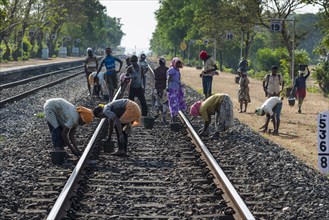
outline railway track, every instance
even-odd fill
[[[182,112],[180,112],[180,117],[187,131],[177,132],[171,131],[168,127],[158,124],[152,131],[141,127],[136,128],[135,134],[130,140],[130,157],[124,158],[114,157],[102,151],[102,143],[97,139],[104,128],[105,119],[102,120],[73,172],[73,174],[67,182],[47,219],[59,219],[65,216],[72,218],[105,219],[117,217],[129,219],[171,219],[192,218],[197,219],[201,218],[228,219],[254,219],[252,215],[232,186],[225,175],[193,129]],[[203,162],[198,155],[191,141],[190,136],[199,148],[207,162]],[[93,160],[87,159],[88,155],[93,155]],[[215,174],[217,181],[217,185],[213,180]],[[78,177],[80,173],[89,174]],[[211,172],[206,167],[212,167]],[[82,170],[83,165],[87,166]],[[69,192],[73,190],[75,193]],[[229,206],[225,200],[229,202]]]
[[[53,86],[76,76],[80,75],[85,72],[78,69],[82,69],[82,65],[77,67],[68,68],[39,75],[27,78],[22,80],[18,80],[13,82],[0,85],[1,96],[2,98],[0,101],[0,107],[4,107],[8,103],[14,102],[20,100],[25,97],[43,89]],[[61,77],[58,77],[58,74],[61,74]]]
[[[3,157],[7,162],[2,173],[5,182],[0,199],[2,216],[6,219],[46,219],[53,209],[58,197],[63,191],[68,192],[68,203],[63,206],[62,213],[65,219],[106,219],[123,217],[132,219],[153,216],[183,219],[192,219],[193,215],[205,219],[218,219],[204,215],[203,211],[212,206],[211,213],[220,215],[232,211],[225,206],[233,207],[233,202],[220,196],[228,194],[223,190],[216,190],[221,185],[214,173],[208,170],[209,164],[203,160],[202,150],[193,146],[191,136],[187,137],[187,131],[174,132],[157,121],[151,131],[140,127],[136,129],[135,136],[130,138],[128,149],[131,156],[126,158],[117,158],[103,152],[101,140],[104,133],[103,128],[95,141],[95,149],[89,154],[83,169],[79,172],[75,171],[76,165],[80,162],[73,157],[61,166],[48,165],[50,161],[45,151],[40,148],[51,145],[48,132],[38,131],[34,126],[40,126],[37,120],[26,133],[34,138],[23,136],[16,143],[21,149],[29,149],[21,155],[4,153]],[[239,194],[256,219],[324,219],[320,216],[327,216],[327,211],[322,209],[321,205],[326,204],[327,180],[305,166],[279,147],[258,135],[237,121],[233,131],[222,134],[217,142],[203,136],[202,140],[233,184]],[[96,120],[89,126],[85,127],[78,134],[79,146],[87,146],[98,124]],[[66,185],[71,173],[82,174],[76,181],[79,185],[74,185],[69,191]],[[163,188],[166,194],[161,196],[161,188],[167,185],[185,190],[179,195],[175,196],[173,191]],[[186,87],[186,91],[192,97],[187,99],[189,105],[201,96]],[[192,192],[202,192],[203,199],[198,198],[188,190],[193,187],[200,187]],[[194,118],[190,122],[197,131],[202,122]],[[41,100],[45,94],[36,93],[37,98],[31,97],[24,101],[31,103],[31,99]],[[80,82],[70,79],[66,84],[76,83],[76,88],[83,82],[81,77]],[[89,107],[94,107],[97,103],[90,103],[89,98],[85,104]],[[182,209],[179,209],[179,198],[183,198]],[[210,206],[202,206],[206,198]],[[18,147],[9,145],[16,152]],[[200,180],[201,188],[194,180]],[[55,91],[59,91],[60,86],[55,86]],[[32,168],[23,168],[26,163]],[[12,103],[13,107],[19,107],[17,103]],[[133,178],[137,171],[141,174]],[[236,216],[229,215],[224,217],[232,218]],[[192,156],[197,157],[193,163]],[[149,96],[146,102],[151,103]],[[150,189],[143,193],[142,189]],[[136,211],[139,207],[143,212]],[[1,113],[7,115],[6,110]],[[20,167],[14,170],[13,166]],[[198,157],[200,152],[202,160]],[[168,212],[170,207],[173,212]],[[42,159],[37,157],[43,155]],[[176,161],[178,165],[174,168]],[[43,104],[43,99],[39,105]]]

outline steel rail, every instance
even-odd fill
[[[47,220],[54,220],[61,219],[66,216],[64,215],[66,214],[63,208],[68,206],[66,205],[70,203],[70,199],[72,195],[73,190],[78,182],[79,176],[84,167],[89,156],[93,149],[94,144],[97,138],[105,123],[106,118],[102,118],[95,131],[91,139],[85,149],[77,164],[65,185],[62,191],[56,201],[52,209],[47,218]],[[121,86],[120,86],[115,95],[112,101],[116,100],[121,91]]]
[[[55,220],[63,218],[66,214],[63,208],[64,207],[70,202],[69,199],[72,195],[72,194],[74,187],[78,181],[80,175],[87,161],[89,156],[92,151],[94,144],[105,122],[105,119],[103,118],[98,125],[92,137],[74,169],[72,173],[66,183],[64,187],[56,201],[52,209],[47,218],[49,220]]]
[[[255,218],[250,211],[225,174],[215,159],[194,129],[182,111],[179,111],[179,115],[180,119],[185,126],[193,141],[195,145],[199,147],[208,165],[213,171],[215,176],[219,181],[224,189],[222,190],[228,194],[230,200],[231,198],[235,208],[237,208],[239,212],[238,214],[242,219],[247,220],[255,220]],[[148,65],[150,69],[154,77],[154,72],[152,68]]]
[[[186,125],[186,128],[192,139],[194,143],[198,146],[202,153],[208,165],[212,170],[215,176],[219,181],[221,185],[224,189],[221,189],[229,196],[228,198],[233,202],[234,208],[238,209],[237,217],[246,220],[255,220],[255,218],[246,205],[240,196],[219,165],[215,159],[194,129],[182,111],[179,111],[179,116],[183,124]]]
[[[0,109],[2,106],[3,108],[5,104],[12,102],[17,101],[31,94],[40,90],[57,84],[61,82],[74,77],[84,72],[79,72],[66,77],[64,77],[58,80],[46,84],[30,90],[15,96],[0,101]]]
[[[82,66],[78,66],[65,69],[54,71],[47,73],[39,75],[32,77],[31,77],[21,80],[13,82],[0,85],[0,90],[7,88],[13,87],[13,86],[17,85],[21,85],[29,82],[32,81],[49,76],[61,73],[62,72],[68,71],[84,67],[81,65]]]

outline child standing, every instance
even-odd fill
[[[239,74],[240,78],[239,83],[238,98],[240,105],[240,113],[245,112],[246,112],[248,103],[250,103],[249,86],[250,81],[249,80],[247,76],[247,72],[245,71],[240,71]],[[243,103],[245,107],[244,106],[244,111],[243,108]]]

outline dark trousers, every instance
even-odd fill
[[[129,99],[133,101],[136,96],[139,100],[141,105],[142,110],[142,114],[143,116],[147,116],[148,112],[147,105],[144,93],[143,88],[136,88],[130,87],[129,94]]]
[[[117,127],[115,126],[114,125],[116,133],[118,142],[119,149],[123,149],[126,153],[127,152],[128,138],[128,134],[124,131],[122,131],[124,137],[125,143],[121,143],[120,140],[119,132]],[[122,128],[126,125],[125,124],[121,124]]]
[[[212,90],[212,85],[213,77],[211,76],[203,76],[202,78],[203,92],[207,97],[211,96]]]
[[[279,102],[279,104],[278,102],[272,110],[275,115],[277,122],[280,123],[280,118],[282,107],[282,102]]]
[[[62,138],[62,127],[60,126],[56,128],[55,128],[49,123],[47,123],[51,134],[52,141],[53,147],[57,148],[64,149],[65,144],[64,143],[63,139]]]

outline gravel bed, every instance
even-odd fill
[[[60,84],[40,91],[17,102],[9,104],[0,109],[1,128],[0,129],[0,147],[1,151],[0,162],[0,168],[1,172],[0,177],[0,213],[2,213],[0,219],[27,219],[19,211],[27,208],[29,204],[24,200],[31,197],[32,191],[38,189],[38,179],[42,176],[52,175],[51,171],[62,168],[52,165],[49,152],[52,148],[50,135],[47,124],[44,118],[39,118],[37,114],[43,112],[43,106],[46,100],[50,98],[59,97],[63,98],[77,105],[83,105],[91,108],[95,106],[89,99],[84,75],[80,75]],[[90,137],[84,133],[90,134],[96,127],[96,122],[89,126],[79,127],[77,131],[77,142],[80,147],[86,146]],[[32,89],[34,85],[26,84],[26,90]]]
[[[82,69],[77,70],[73,70],[64,72],[57,74],[51,75],[44,78],[39,79],[35,81],[33,81],[20,85],[15,86],[10,88],[8,88],[1,90],[1,99],[9,98],[10,97],[16,95],[18,95],[25,92],[38,87],[49,83],[71,75],[82,71]],[[84,73],[81,73],[81,77],[84,77]]]
[[[257,193],[257,200],[262,200],[267,202],[254,207],[252,211],[268,211],[274,213],[271,219],[329,219],[329,181],[325,176],[307,166],[300,160],[278,145],[262,137],[248,127],[236,120],[235,127],[229,131],[221,134],[221,139],[215,142],[207,138],[203,138],[207,146],[210,146],[213,151],[220,150],[221,154],[217,159],[222,163],[228,161],[247,172],[248,177],[245,181],[245,188]],[[85,77],[81,75],[59,85],[43,90],[16,103],[7,104],[4,108],[0,108],[1,125],[0,130],[0,147],[1,151],[0,162],[0,207],[1,219],[25,219],[17,211],[26,207],[27,205],[24,199],[29,197],[40,176],[45,175],[49,169],[54,168],[51,164],[49,152],[52,148],[47,124],[43,118],[38,118],[37,114],[43,111],[43,105],[48,98],[61,97],[77,105],[81,104],[89,107],[95,107],[88,98]],[[190,106],[195,100],[200,99],[201,95],[186,87],[187,101]],[[96,125],[78,128],[78,136],[83,136],[86,128],[93,130]],[[191,123],[198,129],[202,126],[201,119],[191,119]],[[79,146],[86,146],[85,139],[78,138]],[[28,84],[24,90],[30,90]]]
[[[233,165],[237,166],[237,170],[242,170],[246,173],[247,177],[244,182],[244,190],[251,192],[256,193],[256,197],[248,200],[267,201],[255,206],[250,210],[253,212],[266,212],[273,213],[270,219],[306,219],[310,220],[314,219],[329,219],[329,181],[326,176],[311,168],[284,148],[263,137],[259,134],[235,119],[235,126],[227,132],[222,133],[219,141],[214,141],[210,138],[204,137],[202,139],[211,151],[221,152],[213,155],[221,165]],[[192,118],[191,122],[195,130],[200,129],[203,122],[199,119]],[[197,100],[202,98],[198,93],[187,88],[192,99]],[[188,98],[189,107],[194,101]],[[211,129],[215,130],[212,123]]]

